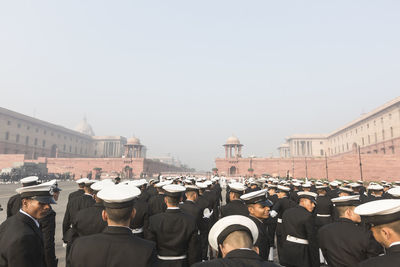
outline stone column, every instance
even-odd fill
[[[228,158],[228,146],[225,146],[225,158]]]
[[[240,145],[239,147],[239,157],[241,157],[241,151],[242,147]]]

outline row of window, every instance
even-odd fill
[[[357,133],[358,135],[358,130],[363,131],[364,126],[360,126],[361,127],[357,128],[354,129],[356,135]],[[331,140],[331,143],[334,143],[339,142],[339,136]],[[346,137],[347,139],[349,135],[352,136],[353,134],[353,130],[349,131],[351,132],[346,132],[345,138]],[[383,128],[384,121],[384,117],[383,115],[380,119],[380,121]],[[393,119],[392,118],[392,114],[391,113],[387,115],[389,120]],[[368,130],[370,128],[370,124],[368,122],[365,126]],[[343,141],[344,135],[344,134],[343,134],[340,136]],[[374,126],[376,126],[376,120],[373,121]],[[392,127],[391,128],[392,130]]]
[[[7,125],[12,125],[12,123],[9,119],[7,122]],[[39,133],[40,129],[36,127],[35,130],[36,133]],[[26,127],[27,130],[30,130],[31,127],[28,124]],[[43,134],[45,135],[47,134],[47,130],[43,130]],[[19,122],[17,125],[18,128],[21,128],[21,124]],[[78,144],[79,141],[79,138],[75,138],[75,140]],[[57,138],[61,138],[61,134],[57,134]],[[50,132],[50,135],[53,136],[54,136],[54,132]],[[65,135],[63,137],[65,141],[67,138],[67,136]],[[69,138],[71,142],[73,139],[73,137],[71,136]],[[83,144],[84,142],[85,141],[81,140],[81,144]],[[86,140],[85,142],[85,144],[88,144]]]

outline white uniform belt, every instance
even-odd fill
[[[177,260],[186,259],[187,257],[187,255],[175,256],[165,256],[157,255],[158,259],[165,260]]]
[[[143,227],[141,228],[132,229],[132,233],[135,234],[143,233]]]
[[[308,245],[309,244],[308,240],[295,237],[288,235],[287,236],[286,240],[294,243],[303,244]]]
[[[329,214],[316,214],[317,217],[331,217],[331,215]]]
[[[283,222],[281,218],[278,218],[277,221],[278,223],[282,223]]]

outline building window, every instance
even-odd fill
[[[375,133],[375,143],[377,143],[377,133]]]
[[[370,135],[368,135],[368,144],[370,144]]]
[[[393,138],[394,137],[393,128],[392,126],[390,129],[391,134],[391,138]]]
[[[42,142],[42,147],[45,147],[45,143],[46,143],[44,139]]]
[[[36,139],[35,137],[34,143],[35,147],[37,145],[38,141],[37,137]]]
[[[20,137],[20,135],[18,133],[16,136],[16,141],[18,144]]]
[[[349,149],[349,145],[350,144],[346,143],[347,148],[347,152]]]
[[[27,126],[27,130],[30,130],[30,126]]]
[[[395,154],[395,150],[394,146],[391,146],[392,154]]]
[[[45,129],[43,133],[45,136],[47,132]]]
[[[358,132],[358,130],[356,128],[355,131],[356,135]]]
[[[383,125],[383,117],[381,117],[381,122]]]
[[[37,127],[35,131],[36,131],[37,134],[39,131],[39,129]]]
[[[324,154],[324,152],[321,148],[320,153],[320,155],[323,156]]]
[[[69,152],[72,152],[72,146],[70,144],[69,148]]]
[[[26,136],[25,144],[28,145],[29,143],[29,136]]]
[[[382,130],[382,140],[385,140],[385,132],[386,131]]]
[[[6,132],[5,136],[5,140],[9,140],[9,132]]]
[[[75,147],[75,154],[77,154],[77,147]]]
[[[324,143],[321,141],[320,144],[321,145]]]
[[[66,145],[64,143],[63,148],[64,153],[66,150]]]
[[[392,114],[389,114],[389,118],[391,121],[392,117]]]
[[[21,126],[21,124],[18,123],[17,126],[19,129]]]
[[[367,129],[369,129],[369,124],[367,124]]]
[[[8,120],[7,125],[11,125],[11,121],[9,121]]]
[[[362,145],[364,146],[365,145],[364,136],[362,139]]]

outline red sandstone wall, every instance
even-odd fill
[[[23,163],[25,159],[24,155],[22,154],[10,154],[4,155],[6,154],[0,154],[0,169],[14,167],[14,164],[19,163]]]
[[[235,166],[240,176],[250,175],[248,170],[251,166],[254,170],[254,174],[258,176],[265,174],[277,175],[285,177],[288,170],[292,176],[294,165],[294,177],[299,178],[306,177],[306,164],[304,158],[289,159],[277,158],[256,158],[252,159],[248,158],[243,159],[231,160],[218,158],[215,161],[220,174],[227,175],[230,167]],[[364,180],[400,180],[400,155],[366,154],[361,154],[361,159],[363,170],[363,176]],[[355,180],[360,179],[360,170],[358,154],[347,154],[328,158],[328,176],[330,180],[337,179],[350,179]],[[307,158],[307,168],[308,178],[326,178],[326,164],[324,158]]]

